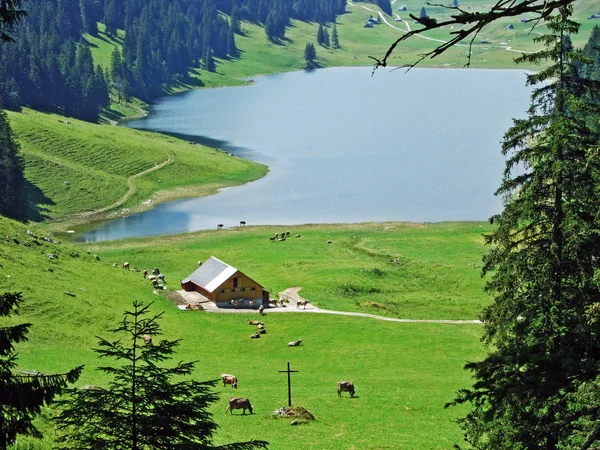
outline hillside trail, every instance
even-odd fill
[[[307,301],[298,295],[302,287],[292,287],[286,289],[280,293],[280,298],[288,301],[285,307],[270,307],[264,310],[266,314],[273,313],[314,313],[340,315],[362,317],[391,322],[410,323],[460,324],[481,324],[482,322],[478,320],[462,320],[432,319],[403,319],[386,317],[372,314],[346,311],[338,311],[322,309],[310,303],[304,305],[299,309],[298,302]],[[238,309],[222,308],[212,307],[211,301],[206,301],[211,307],[205,309],[206,311],[218,313],[256,313],[256,309],[246,309],[242,308]]]
[[[120,206],[127,202],[136,191],[134,180],[139,177],[160,169],[173,162],[174,157],[166,151],[168,159],[159,164],[156,164],[152,167],[127,178],[128,189],[127,193],[118,201],[108,206],[98,209],[81,213],[74,214],[74,216],[82,218],[100,214]]]
[[[401,23],[406,26],[406,29],[401,28],[394,25],[388,22],[382,12],[378,10],[372,9],[366,6],[362,5],[356,5],[352,3],[348,0],[347,4],[352,7],[359,7],[374,13],[378,15],[383,22],[388,26],[392,28],[406,33],[411,31],[409,22],[405,20]],[[540,50],[530,51],[515,49],[509,46],[504,46],[503,49],[507,51],[515,52],[525,54],[535,53]],[[446,43],[446,41],[429,37],[419,34],[415,34],[414,36],[427,40],[442,43]],[[397,14],[395,14],[397,19],[401,17]],[[532,30],[538,25],[533,25]],[[541,35],[542,33],[535,31],[536,33]],[[486,54],[484,52],[481,56]]]

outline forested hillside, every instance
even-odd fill
[[[135,97],[148,101],[160,94],[171,83],[186,77],[189,68],[201,64],[205,70],[215,71],[214,57],[224,58],[236,56],[235,33],[240,31],[239,20],[246,20],[264,25],[268,38],[281,39],[291,18],[317,22],[333,21],[337,15],[344,11],[345,0],[143,0],[27,0],[22,4],[28,15],[15,30],[13,37],[17,42],[0,46],[0,98],[5,107],[11,109],[27,106],[92,121],[97,121],[100,111],[109,104],[109,88],[113,87],[123,98]],[[80,38],[85,31],[94,37],[98,35],[98,21],[105,24],[107,34],[122,43],[122,54],[117,48],[112,56],[110,70],[106,73],[93,61],[89,45]],[[117,30],[124,30],[124,38],[117,36]]]

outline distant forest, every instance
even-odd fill
[[[216,70],[214,59],[237,56],[235,34],[240,32],[240,19],[264,25],[268,38],[275,40],[283,36],[291,18],[322,23],[335,21],[336,16],[344,12],[345,0],[25,0],[23,6],[29,14],[16,29],[13,35],[16,42],[0,45],[0,99],[5,108],[16,110],[23,106],[54,112],[91,121],[97,121],[101,110],[109,105],[109,92],[112,87],[121,99],[135,97],[148,101],[161,94],[170,83],[185,78],[189,68],[200,64],[206,70]],[[120,41],[116,30],[125,30],[121,52],[117,48],[113,53],[110,67],[105,70],[94,64],[90,48],[81,37],[84,32],[98,36],[98,21],[105,24],[107,33]]]

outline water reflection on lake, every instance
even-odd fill
[[[217,143],[219,147],[240,156],[267,164],[271,170],[265,178],[242,186],[224,189],[217,195],[161,205],[150,211],[105,223],[81,236],[82,240],[91,241],[175,233],[194,230],[215,228],[219,222],[230,228],[244,219],[248,224],[293,224],[377,221],[409,221],[484,220],[501,210],[501,200],[492,196],[501,180],[504,163],[499,144],[513,117],[523,117],[528,106],[530,89],[525,86],[525,73],[521,70],[414,69],[409,72],[380,70],[371,78],[371,68],[331,68],[308,73],[298,72],[257,78],[252,86],[201,90],[158,100],[147,118],[128,123],[129,127],[166,132],[192,140]]]

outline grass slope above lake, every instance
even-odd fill
[[[14,135],[21,147],[27,180],[31,183],[30,192],[42,218],[73,222],[118,215],[125,207],[132,212],[147,208],[156,203],[177,198],[194,197],[212,194],[222,187],[241,184],[264,176],[267,171],[265,166],[232,156],[216,150],[160,134],[110,126],[103,126],[26,109],[21,113],[7,112]],[[97,215],[75,218],[74,214],[103,209],[112,205],[112,209]],[[134,179],[130,177],[150,171]]]
[[[88,246],[90,250],[115,264],[126,260],[139,269],[157,267],[176,282],[185,278],[196,268],[196,262],[214,256],[230,264],[263,285],[274,296],[288,287],[301,286],[301,296],[326,309],[365,312],[393,317],[416,319],[475,319],[489,300],[483,289],[485,281],[481,279],[481,260],[484,250],[482,233],[492,231],[489,223],[465,223],[413,224],[389,223],[345,225],[317,225],[269,227],[246,227],[143,239],[127,239]],[[269,240],[269,236],[289,230],[292,237],[282,242]]]
[[[286,31],[285,38],[278,42],[269,42],[262,26],[246,22],[242,22],[242,33],[236,36],[236,44],[240,52],[238,57],[218,60],[216,72],[208,72],[201,66],[191,69],[189,79],[175,83],[164,92],[168,94],[198,87],[215,87],[247,84],[252,76],[278,73],[303,69],[305,65],[304,54],[305,45],[309,42],[315,43],[319,24],[292,20]],[[380,17],[381,10],[375,4],[359,2],[348,2],[345,14],[339,16],[336,23],[341,48],[317,46],[318,65],[322,67],[347,66],[372,66],[376,61],[370,57],[382,58],[392,43],[407,31],[420,27],[408,15],[418,16],[424,4],[421,0],[407,0],[392,5],[392,16],[382,15],[387,22],[370,28],[363,27],[369,17]],[[473,42],[471,57],[471,68],[504,68],[539,69],[539,67],[514,64],[514,59],[521,54],[538,50],[542,47],[532,39],[546,31],[545,25],[533,22],[523,23],[520,19],[531,19],[532,15],[523,17],[503,18],[486,27]],[[390,67],[414,63],[424,54],[451,38],[452,28],[431,31],[421,36],[415,36],[399,45],[388,60]],[[111,54],[115,46],[121,48],[125,33],[120,29],[116,37],[106,35],[104,24],[98,23],[99,33],[97,37],[83,35],[93,54],[94,61],[105,69],[109,68]],[[433,59],[427,58],[420,63],[420,67],[463,67],[468,61],[469,39]],[[575,4],[574,19],[581,23],[580,33],[571,37],[575,46],[582,47],[588,40],[591,30],[597,21],[585,19],[597,11],[593,2],[578,0]],[[103,116],[107,122],[141,115],[143,104],[139,102],[128,104],[115,102]],[[462,0],[459,7],[473,12],[488,10],[491,6],[488,0]],[[425,5],[428,14],[439,21],[449,19],[452,10],[439,6]],[[326,23],[330,36],[334,26]],[[397,10],[402,5],[406,6],[406,11]]]
[[[393,272],[411,266],[421,274],[413,278],[427,296],[428,273],[441,263],[460,277],[462,261],[474,275],[479,271],[468,265],[481,249],[478,224],[443,224],[419,227],[398,224],[351,226],[302,227],[303,238],[270,244],[266,235],[273,230],[266,228],[199,233],[171,238],[166,245],[153,248],[158,240],[123,241],[124,253],[117,252],[115,243],[98,257],[72,244],[50,242],[39,226],[25,226],[0,216],[0,291],[23,291],[24,299],[18,317],[0,319],[0,325],[28,322],[32,324],[28,342],[18,344],[18,369],[59,372],[80,364],[87,365],[77,386],[88,384],[105,386],[109,379],[95,368],[113,363],[107,360],[98,361],[92,348],[97,347],[97,336],[118,339],[108,331],[115,327],[132,301],[153,302],[152,312],[166,311],[161,321],[164,335],[159,338],[183,339],[174,361],[198,360],[194,380],[217,379],[222,372],[239,376],[239,390],[217,386],[221,399],[210,408],[220,428],[215,437],[218,444],[255,438],[269,440],[273,449],[441,449],[461,441],[461,435],[454,421],[465,409],[443,407],[459,389],[470,386],[470,374],[462,369],[465,362],[482,358],[481,325],[407,324],[385,322],[366,318],[310,314],[268,314],[263,318],[268,332],[260,340],[251,339],[247,318],[258,318],[257,314],[214,314],[180,310],[164,295],[154,295],[151,285],[139,272],[113,267],[113,260],[127,254],[133,266],[150,268],[157,264],[166,275],[169,287],[177,287],[180,273],[190,273],[199,257],[214,252],[257,279],[282,286],[294,282],[325,286],[359,276],[361,268],[381,267],[390,284],[397,287],[400,279]],[[290,427],[288,420],[272,418],[272,412],[287,404],[285,367],[288,360],[298,373],[292,375],[293,403],[308,408],[318,420],[298,427]],[[293,262],[298,253],[291,245],[304,246],[323,262],[309,276]],[[249,397],[256,412],[251,416],[223,414],[230,396]],[[358,398],[337,398],[336,383],[344,379],[354,381]],[[47,419],[51,414],[45,411],[38,423],[47,438],[37,448],[52,449],[52,425]],[[389,252],[402,255],[404,263],[393,269],[375,255]],[[444,315],[442,305],[431,300],[429,316]],[[302,347],[287,348],[287,341],[302,338]],[[319,247],[316,240],[329,235],[334,241]],[[259,239],[267,244],[260,250]],[[32,441],[21,439],[23,446]]]

